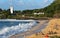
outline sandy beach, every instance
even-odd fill
[[[46,35],[51,36],[60,36],[60,19],[59,19],[53,18],[55,19],[51,19],[48,24],[46,28],[41,31],[43,32],[36,33],[29,36],[26,36],[26,38],[46,38]],[[49,38],[49,37],[48,36],[48,38]]]

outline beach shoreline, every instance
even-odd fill
[[[35,27],[35,28],[29,31],[22,34],[22,36],[24,36],[24,38],[28,38],[28,37],[31,38],[31,37],[35,37],[35,35],[36,33],[40,34],[40,36],[42,38],[43,37],[44,38],[45,35],[41,35],[41,32],[40,31],[39,32],[34,33],[34,30],[37,30],[39,28],[39,26],[42,26],[40,25],[42,23],[41,20],[37,20],[40,21],[37,27]],[[58,25],[60,25],[60,18],[52,18],[52,19],[47,20],[48,21],[48,24],[47,24],[46,28],[43,29],[41,31],[42,31],[42,33],[46,34],[46,33],[48,33],[48,29],[51,28],[50,26],[51,26],[51,24],[55,25],[56,22]],[[11,38],[13,37],[13,38],[16,37],[16,38],[21,37],[20,35],[21,35],[21,34],[14,35],[10,37]],[[58,35],[59,36],[60,34],[49,35],[50,36]],[[30,36],[29,33],[30,33]],[[53,28],[53,26],[52,27]],[[31,33],[33,33],[31,34]],[[28,34],[26,35],[26,34]],[[41,23],[40,23],[41,22]],[[49,25],[50,24],[50,25]],[[40,29],[39,29],[40,30]],[[56,31],[56,30],[55,30]],[[59,32],[58,32],[59,33]],[[34,35],[34,36],[33,36]]]
[[[8,38],[15,38],[15,37],[17,38],[21,36],[27,36],[28,35],[34,34],[34,32],[36,33],[37,31],[40,32],[41,30],[38,29],[41,29],[42,25],[48,22],[49,20],[38,20],[39,24],[37,24],[38,25],[24,33],[21,34],[17,34],[10,37]],[[41,26],[41,27],[40,26]],[[39,31],[38,30],[39,30]],[[36,31],[36,32],[35,31]]]

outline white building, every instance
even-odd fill
[[[44,14],[44,12],[40,12],[38,13],[34,13],[34,15],[37,15]]]
[[[13,14],[13,6],[10,6],[10,13]]]

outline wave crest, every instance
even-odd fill
[[[33,28],[31,27],[36,25],[36,24],[35,20],[34,22],[27,23],[23,24],[22,22],[22,24],[20,23],[17,25],[9,27],[4,27],[4,28],[0,30],[0,38],[6,38],[4,37],[8,38],[8,36],[14,35],[18,33],[24,32],[30,29],[31,28]]]

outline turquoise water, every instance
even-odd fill
[[[16,34],[25,32],[33,27],[37,25],[37,21],[33,20],[3,20],[1,21],[0,19],[0,38],[7,38],[12,35],[15,35]]]

